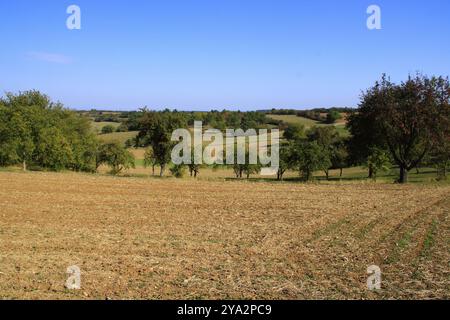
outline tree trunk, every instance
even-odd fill
[[[27,167],[26,160],[23,160],[23,170],[24,172],[27,171]]]
[[[372,179],[374,174],[373,167],[371,166],[369,166],[369,173],[368,178],[371,179]]]
[[[403,184],[408,182],[408,171],[404,166],[400,166],[400,174],[399,183]]]
[[[329,170],[325,170],[326,178],[326,180],[329,180]]]
[[[306,181],[310,181],[310,173],[311,172],[307,171],[305,177]]]
[[[165,166],[163,165],[161,165],[160,170],[160,177],[163,177],[164,173]]]
[[[284,172],[281,170],[280,169],[277,173],[277,180],[279,181],[283,181],[283,178]]]
[[[340,168],[340,176],[342,179],[343,173],[343,168]]]
[[[155,176],[155,165],[153,165],[152,168],[152,175]]]

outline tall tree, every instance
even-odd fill
[[[154,112],[143,109],[143,115],[140,121],[140,127],[141,129],[138,136],[139,143],[151,146],[155,157],[161,169],[160,176],[164,175],[165,168],[171,159],[171,151],[175,144],[175,143],[171,141],[171,137],[174,130],[187,127],[187,120],[181,113],[175,112],[173,113],[169,111],[159,112]]]
[[[325,127],[313,127],[308,133],[308,140],[312,142],[316,142],[321,149],[321,155],[330,161],[324,161],[323,164],[322,169],[326,175],[327,181],[329,178],[329,172],[332,166],[332,159],[336,149],[335,149],[340,140],[339,134],[334,126],[327,126]],[[329,166],[324,165],[329,163]]]
[[[364,93],[358,109],[350,118],[349,128],[354,138],[354,145],[359,145],[366,155],[369,149],[375,146],[389,151],[393,159],[400,169],[399,183],[404,183],[408,182],[408,172],[419,164],[422,160],[439,142],[441,133],[444,127],[448,125],[448,112],[450,97],[450,87],[448,78],[436,77],[429,78],[425,76],[418,75],[398,84],[394,84],[385,76],[371,88]]]

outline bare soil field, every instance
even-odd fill
[[[450,298],[449,233],[450,187],[362,183],[342,184],[310,184],[226,181],[127,178],[65,173],[20,173],[0,172],[0,299],[203,299],[212,298],[235,299],[363,299],[418,298],[423,299]],[[382,272],[382,287],[380,291],[368,291],[366,283],[369,265],[378,265]],[[81,290],[69,290],[64,287],[67,277],[66,268],[75,264],[81,268]]]

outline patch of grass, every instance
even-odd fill
[[[104,126],[110,125],[116,128],[120,126],[120,123],[114,122],[97,122],[93,121],[92,120],[91,125],[95,133],[99,134]]]
[[[269,118],[280,121],[280,120],[286,123],[291,124],[299,124],[303,125],[306,129],[308,129],[314,126],[335,126],[337,131],[341,137],[346,137],[350,136],[350,132],[347,129],[345,123],[327,124],[317,121],[302,117],[299,117],[295,115],[267,115]]]
[[[404,233],[401,239],[396,243],[392,253],[390,255],[386,260],[386,264],[391,264],[397,262],[400,258],[400,253],[410,244],[412,236],[412,231],[411,231]]]
[[[128,139],[135,138],[139,132],[135,131],[131,131],[129,132],[116,132],[109,134],[99,135],[98,137],[101,141],[106,143],[113,142],[118,142],[122,144],[126,144],[125,143]]]
[[[362,228],[356,233],[356,237],[357,239],[361,239],[365,238],[368,234],[377,224],[381,222],[379,219],[376,219],[370,222]]]
[[[437,229],[438,221],[437,219],[433,219],[433,220],[429,229],[428,230],[423,243],[423,248],[421,252],[421,257],[427,257],[430,255],[431,249],[433,246],[435,241],[435,237]]]
[[[314,241],[327,234],[330,234],[337,230],[342,226],[345,224],[349,223],[349,220],[345,217],[333,223],[328,225],[324,228],[316,230],[313,234],[311,239],[308,241],[310,242]]]
[[[267,117],[278,121],[282,121],[289,124],[300,124],[305,126],[305,128],[309,128],[315,125],[321,124],[320,123],[320,122],[306,118],[302,117],[299,117],[295,115],[267,115]]]

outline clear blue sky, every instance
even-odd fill
[[[37,89],[73,108],[136,109],[145,105],[151,108],[176,108],[180,110],[233,109],[302,108],[358,105],[360,91],[369,86],[384,73],[388,73],[395,81],[405,79],[408,74],[418,71],[431,75],[450,75],[450,0],[342,0],[311,0],[307,1],[295,0],[158,0],[109,0],[1,0],[0,5],[0,92]],[[382,8],[382,30],[369,31],[366,26],[366,8],[373,3]],[[82,14],[82,29],[71,31],[66,28],[66,8],[73,3],[81,7]]]

